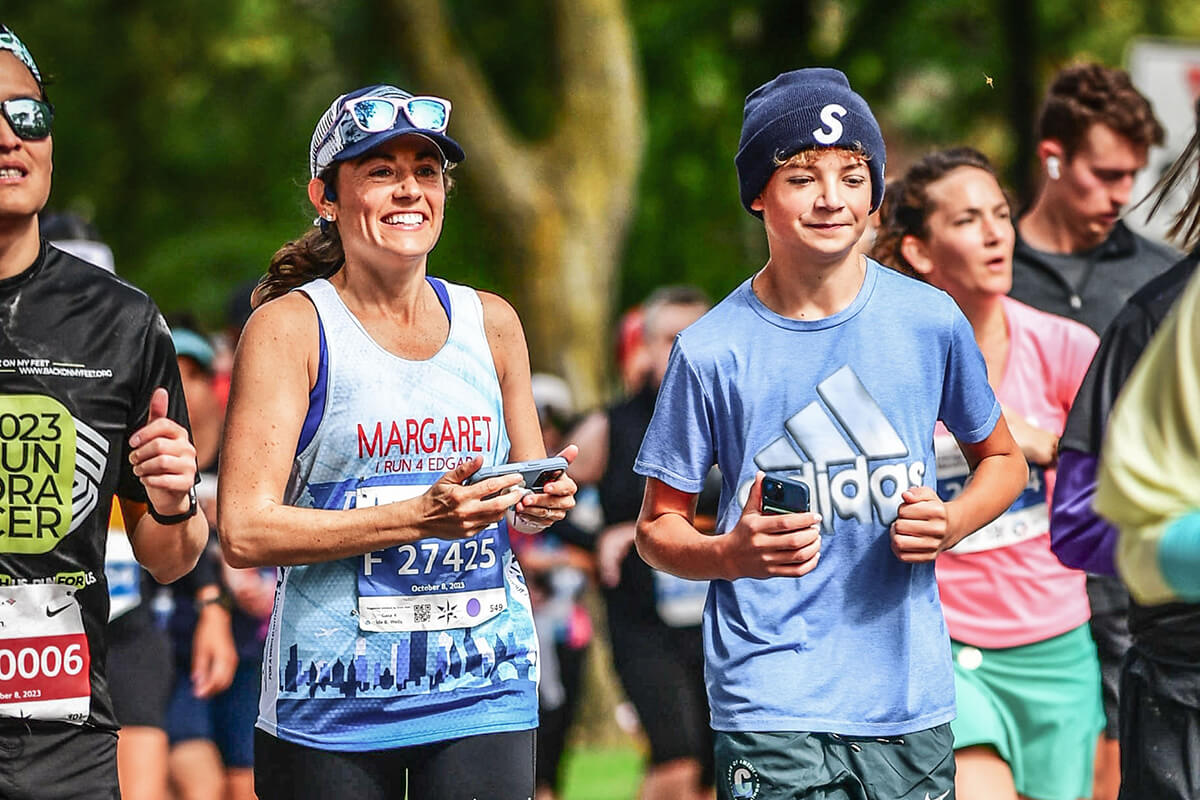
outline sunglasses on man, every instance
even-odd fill
[[[19,97],[0,102],[0,114],[8,123],[16,135],[23,140],[31,141],[45,139],[51,134],[54,110],[51,104],[35,98]]]

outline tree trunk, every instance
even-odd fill
[[[444,91],[456,108],[450,132],[470,155],[464,182],[505,234],[503,259],[515,265],[519,289],[513,303],[521,310],[534,368],[560,374],[571,384],[584,408],[604,399],[613,306],[623,241],[632,212],[633,196],[644,147],[643,99],[630,24],[622,0],[556,0],[557,44],[561,74],[562,109],[552,134],[543,142],[522,142],[501,115],[490,87],[453,37],[440,0],[392,0],[392,6],[418,35],[408,36],[398,51],[409,53],[414,68],[429,83],[428,90]],[[487,181],[471,181],[470,174],[487,175]]]

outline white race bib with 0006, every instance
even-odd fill
[[[38,719],[82,725],[89,718],[91,698],[90,671],[90,652],[79,605],[74,596],[74,588],[61,584],[47,583],[5,586],[0,587],[0,716]]]

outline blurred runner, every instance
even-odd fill
[[[201,480],[198,489],[200,501],[213,528],[202,562],[189,578],[172,586],[168,627],[174,643],[175,677],[167,713],[167,731],[171,742],[170,777],[176,800],[247,800],[253,797],[253,734],[265,620],[269,616],[274,590],[273,570],[270,577],[262,578],[257,570],[231,571],[224,565],[214,529],[219,520],[216,485],[224,409],[217,395],[213,369],[215,352],[208,339],[199,333],[193,320],[172,320],[172,335],[192,425]],[[235,578],[239,591],[232,594],[228,588],[230,576]],[[249,615],[241,606],[248,605],[255,613]]]
[[[1192,184],[1189,199],[1175,220],[1170,232],[1191,254],[1135,292],[1105,333],[1070,414],[1060,445],[1059,479],[1055,487],[1052,533],[1056,555],[1066,564],[1101,574],[1116,575],[1117,530],[1093,510],[1101,445],[1116,399],[1156,331],[1161,327],[1195,272],[1200,255],[1200,128],[1180,156],[1163,176],[1154,194],[1154,210],[1176,186]],[[1121,672],[1121,797],[1127,800],[1145,797],[1170,799],[1192,797],[1200,784],[1197,763],[1191,754],[1200,748],[1200,703],[1196,699],[1200,678],[1196,665],[1200,647],[1200,604],[1178,593],[1176,603],[1141,596],[1131,604],[1129,623],[1133,644]],[[1127,541],[1132,553],[1142,552],[1142,563],[1133,565],[1134,572],[1154,565],[1150,543],[1136,528]],[[1128,580],[1137,584],[1145,579],[1124,568]],[[1169,385],[1162,385],[1162,397],[1170,399]],[[1129,512],[1143,513],[1145,509],[1134,503]],[[1166,504],[1153,510],[1160,515],[1166,511]],[[1200,125],[1200,99],[1195,110]]]
[[[641,506],[644,480],[633,472],[633,463],[654,410],[656,398],[676,335],[700,317],[711,306],[706,294],[690,286],[675,286],[658,289],[641,305],[641,354],[629,356],[638,360],[636,392],[601,412],[592,413],[568,439],[581,447],[570,473],[580,485],[595,484],[599,490],[605,525],[595,540],[596,560],[605,601],[613,664],[626,695],[633,704],[650,744],[650,761],[641,790],[643,800],[679,800],[712,794],[712,735],[704,686],[703,644],[700,626],[708,582],[686,581],[648,567],[633,547],[636,519]]]
[[[536,768],[537,800],[552,800],[560,794],[563,780],[562,757],[582,693],[585,667],[592,635],[592,621],[580,598],[595,570],[590,550],[593,531],[584,531],[577,523],[577,513],[583,510],[581,501],[566,518],[538,534],[509,533],[529,586],[541,658],[541,675],[539,685],[539,719]],[[533,373],[532,388],[546,452],[557,452],[566,444],[565,434],[575,421],[574,404],[568,384],[556,375]],[[579,496],[587,490],[581,486]]]

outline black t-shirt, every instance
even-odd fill
[[[1092,363],[1078,392],[1060,441],[1059,447],[1093,455],[1099,455],[1108,419],[1120,391],[1152,337],[1195,271],[1200,253],[1194,253],[1148,283],[1131,297],[1104,334]],[[1148,607],[1131,602],[1129,613],[1130,630],[1136,644],[1149,655],[1170,660],[1186,660],[1200,653],[1200,605],[1177,603]]]
[[[636,521],[641,507],[646,479],[633,471],[633,465],[654,411],[656,392],[653,388],[644,388],[635,395],[608,408],[608,455],[605,471],[597,487],[606,526]],[[653,571],[642,559],[635,548],[631,547],[621,566],[620,580],[617,586],[604,590],[610,624],[662,624],[657,611]]]
[[[129,462],[129,436],[146,422],[152,391],[162,385],[170,395],[168,416],[187,427],[186,409],[170,331],[149,296],[113,275],[44,243],[37,259],[26,271],[0,281],[0,716],[26,716],[116,728],[105,676],[108,597],[104,569],[106,539],[112,495],[144,503],[147,497]]]

